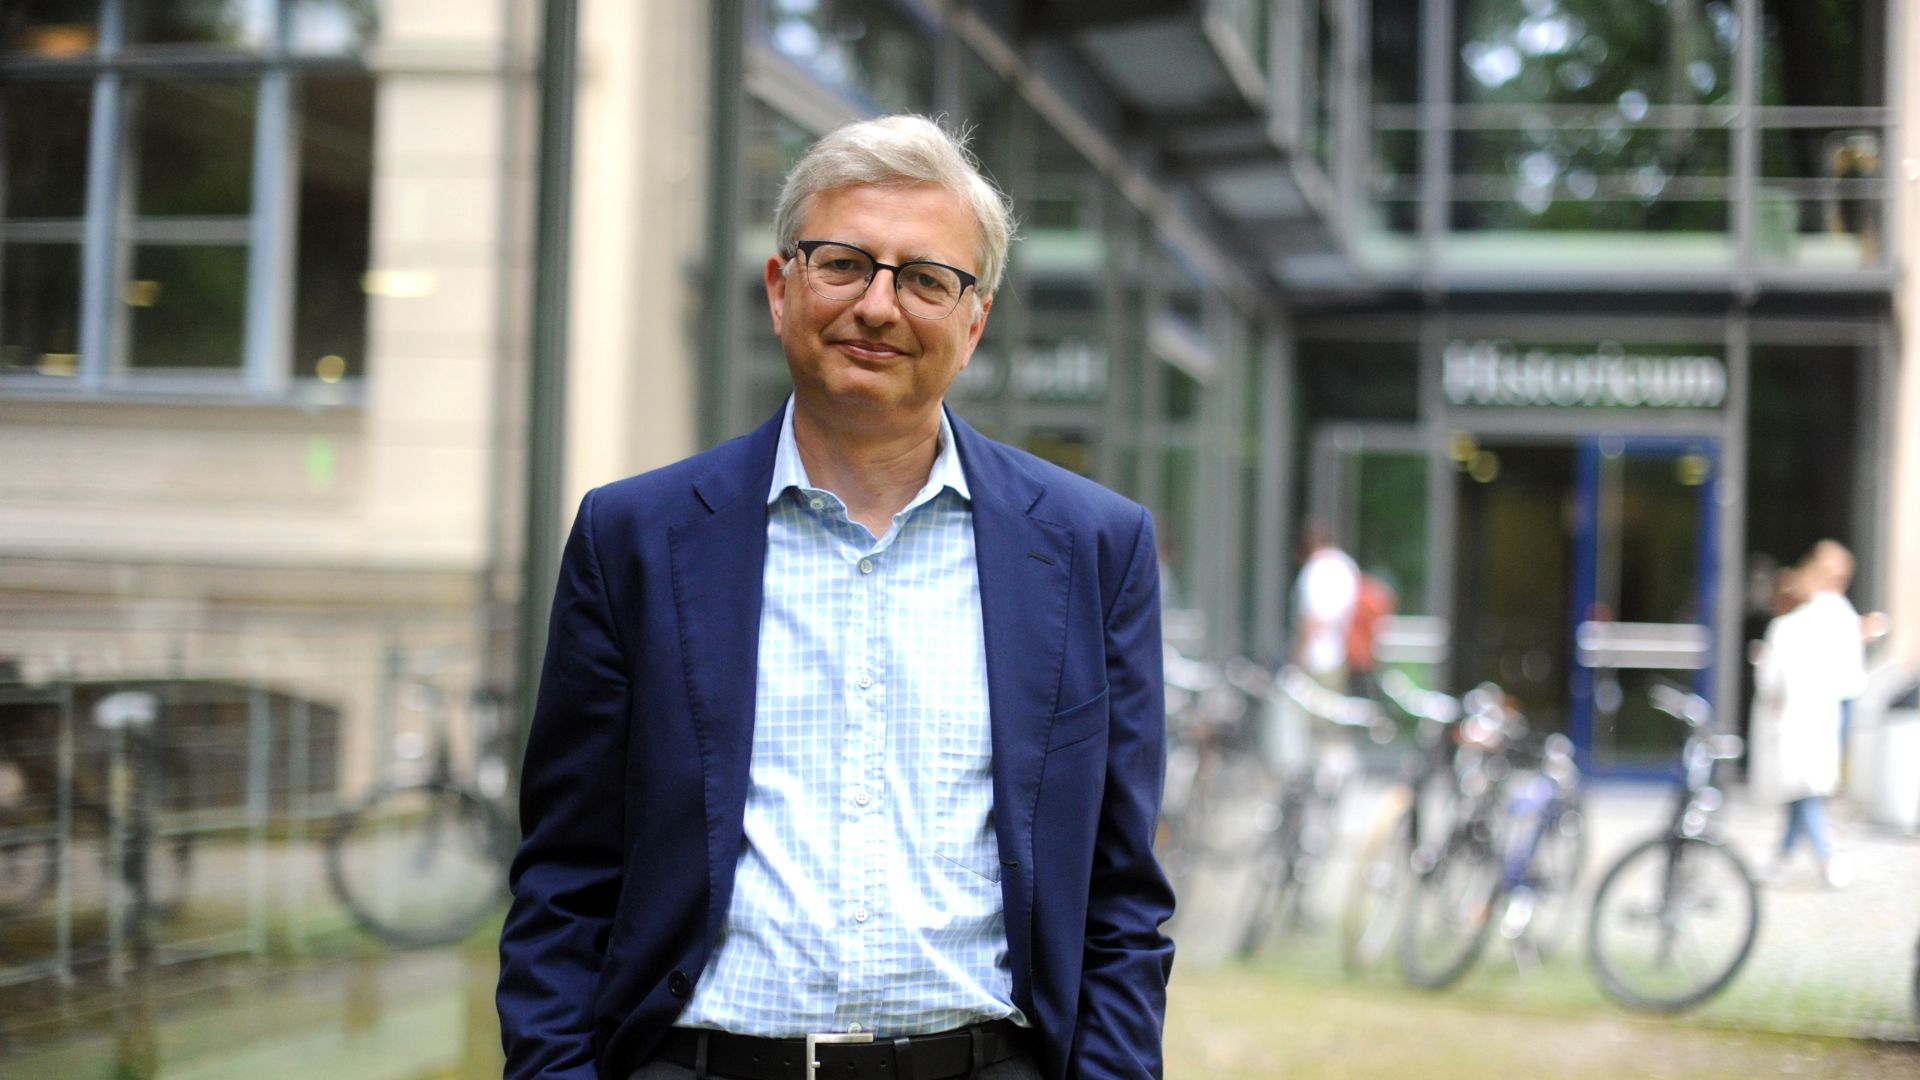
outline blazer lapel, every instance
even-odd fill
[[[730,866],[737,853],[737,828],[724,828],[725,821],[737,821],[747,795],[752,739],[767,522],[766,491],[770,481],[781,416],[777,413],[771,421],[731,446],[734,453],[719,455],[713,468],[693,481],[694,490],[709,512],[669,528],[668,538],[675,606],[691,711],[708,786],[707,806],[710,866]],[[724,913],[715,909],[710,918],[717,921]]]
[[[1003,897],[1017,980],[1024,982],[1031,949],[1033,811],[1045,754],[1049,719],[1058,703],[1064,654],[1068,592],[1074,552],[1070,533],[1062,526],[1036,518],[1032,512],[1046,490],[1009,453],[949,414],[973,496],[972,511],[984,634],[993,748],[994,818],[1003,861],[1018,864],[1003,880]]]

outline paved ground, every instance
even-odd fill
[[[1833,804],[1836,837],[1857,871],[1854,883],[1841,891],[1827,888],[1804,852],[1781,883],[1763,889],[1760,932],[1750,960],[1726,991],[1689,1018],[1689,1022],[1752,1030],[1903,1040],[1920,1037],[1913,1001],[1916,938],[1920,936],[1920,837],[1898,835],[1866,823],[1846,802]],[[1495,946],[1457,992],[1480,995],[1494,1009],[1548,1002],[1571,1009],[1611,1008],[1591,985],[1576,942],[1540,969]],[[1582,890],[1589,893],[1607,867],[1634,842],[1659,830],[1668,812],[1668,789],[1644,784],[1593,785],[1587,793],[1592,836]],[[1182,965],[1226,964],[1241,884],[1232,867],[1214,866],[1183,889],[1181,915],[1173,926]],[[1349,866],[1336,855],[1308,891],[1309,927],[1276,944],[1258,963],[1290,975],[1338,978],[1336,925]],[[1773,853],[1781,826],[1778,809],[1752,805],[1737,790],[1719,819],[1722,832],[1756,869]],[[1381,787],[1365,786],[1345,803],[1340,851],[1351,851],[1367,824]],[[1573,924],[1584,932],[1585,910]]]
[[[1764,895],[1761,933],[1752,959],[1728,991],[1697,1012],[1672,1021],[1647,1021],[1601,998],[1574,948],[1534,967],[1495,947],[1459,986],[1432,998],[1405,989],[1389,972],[1354,982],[1339,972],[1334,931],[1347,867],[1335,858],[1308,894],[1317,925],[1290,935],[1249,964],[1225,957],[1238,885],[1230,866],[1213,866],[1184,890],[1174,933],[1180,947],[1167,1040],[1183,1066],[1174,1076],[1267,1076],[1277,1061],[1288,1076],[1456,1075],[1437,1069],[1442,1048],[1461,1075],[1619,1076],[1908,1075],[1914,1047],[1779,1041],[1769,1033],[1910,1041],[1917,1035],[1911,1002],[1915,938],[1920,932],[1920,838],[1896,836],[1863,823],[1842,804],[1835,825],[1859,872],[1856,884],[1838,892],[1819,885],[1810,864]],[[492,1006],[493,948],[483,933],[471,947],[398,955],[371,948],[318,887],[316,855],[309,847],[276,848],[263,873],[275,902],[269,955],[180,965],[145,1003],[109,995],[63,996],[48,982],[15,985],[0,1025],[0,1077],[187,1076],[208,1080],[285,1076],[375,1080],[499,1076]],[[1648,786],[1600,786],[1588,795],[1593,834],[1585,883],[1591,888],[1603,868],[1664,818],[1666,791]],[[1473,1031],[1499,1031],[1502,1044],[1549,1046],[1594,1065],[1586,1070],[1483,1069]],[[1777,813],[1736,799],[1722,817],[1731,840],[1757,864],[1777,837]],[[1345,805],[1342,830],[1349,850],[1381,789],[1363,786]],[[144,1042],[127,1043],[123,1019],[133,1011],[150,1015]],[[1418,1045],[1434,1068],[1421,1071],[1403,1050]],[[293,935],[285,920],[304,910],[307,930]],[[152,1072],[122,1070],[129,1059],[159,1064]],[[0,967],[22,942],[0,939]],[[1734,1070],[1696,1068],[1687,1062],[1736,1063]],[[1232,1009],[1253,1012],[1229,1030]],[[1231,1063],[1211,1057],[1237,1046]]]

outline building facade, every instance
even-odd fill
[[[158,957],[182,965],[207,952],[340,955],[345,919],[314,864],[282,857],[373,784],[415,775],[442,738],[462,764],[522,718],[491,709],[515,689],[519,601],[551,578],[524,568],[526,530],[565,531],[528,508],[679,458],[771,416],[788,385],[760,286],[779,178],[813,138],[850,118],[905,109],[971,129],[981,162],[1015,202],[1021,234],[983,342],[950,401],[975,426],[1140,499],[1159,522],[1171,638],[1206,656],[1282,657],[1296,527],[1316,518],[1400,596],[1385,653],[1445,690],[1495,678],[1603,771],[1644,770],[1679,744],[1644,705],[1650,678],[1697,684],[1734,716],[1774,570],[1830,535],[1861,555],[1854,602],[1892,615],[1889,656],[1920,662],[1919,287],[1904,266],[1920,235],[1916,86],[1898,61],[1920,50],[1920,23],[1897,0],[1299,0],[579,0],[571,149],[564,354],[531,348],[541,15],[539,0],[31,0],[0,13],[0,462],[0,757],[0,834],[91,851],[113,838],[72,824],[128,752],[98,703],[129,686],[156,696],[174,751],[229,763],[180,774],[206,797],[160,806],[163,826],[229,854],[194,882],[209,921],[160,925]],[[75,872],[53,908],[0,913],[0,929],[66,925],[25,967],[0,961],[0,998],[124,981],[127,944],[74,930],[127,899],[96,872]],[[527,490],[542,370],[560,371],[560,492]],[[485,1009],[466,1002],[463,1025],[433,1051],[486,1073]],[[0,1045],[35,1035],[31,1019],[0,1022]]]

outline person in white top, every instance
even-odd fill
[[[1832,846],[1824,803],[1840,786],[1844,705],[1864,690],[1863,620],[1844,595],[1853,572],[1853,558],[1843,545],[1823,539],[1791,574],[1786,590],[1792,608],[1771,621],[1756,659],[1756,689],[1751,728],[1751,787],[1757,798],[1785,804],[1786,824],[1778,853],[1762,877],[1777,879],[1802,836],[1812,845],[1829,886],[1842,887],[1851,879],[1850,868]]]
[[[1302,564],[1293,590],[1294,630],[1292,660],[1321,684],[1344,693],[1347,688],[1347,637],[1359,593],[1360,573],[1355,560],[1335,546],[1324,526],[1311,522],[1303,529],[1301,543]]]

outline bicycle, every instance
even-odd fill
[[[1584,827],[1570,740],[1556,733],[1528,747],[1524,718],[1510,708],[1498,688],[1485,683],[1469,695],[1460,731],[1462,750],[1456,758],[1460,809],[1439,848],[1421,849],[1414,859],[1414,887],[1400,940],[1400,969],[1409,984],[1430,990],[1448,987],[1472,968],[1496,926],[1518,953],[1530,952],[1536,959],[1551,949],[1571,909],[1584,856]],[[1521,772],[1514,762],[1525,758],[1528,768]]]
[[[193,762],[186,750],[161,739],[151,723],[128,728],[124,735],[127,772],[124,806],[113,804],[108,795],[67,780],[67,807],[64,819],[59,808],[62,784],[49,749],[37,749],[31,739],[17,738],[0,747],[0,917],[31,914],[53,895],[62,859],[71,859],[81,837],[95,842],[105,878],[114,880],[152,917],[165,919],[180,914],[189,893],[197,838],[191,829],[162,826],[161,816],[194,781]]]
[[[1288,717],[1280,717],[1283,769],[1276,796],[1263,810],[1259,826],[1262,835],[1250,858],[1250,877],[1239,923],[1236,955],[1244,959],[1256,954],[1271,929],[1295,925],[1303,919],[1302,893],[1328,852],[1339,802],[1359,764],[1352,747],[1344,742],[1326,742],[1316,747],[1314,735],[1302,728],[1287,738]],[[1377,743],[1391,740],[1394,725],[1369,699],[1347,697],[1319,685],[1301,670],[1289,667],[1277,679],[1255,687],[1261,697],[1274,697],[1280,708],[1340,728],[1365,731]]]
[[[1234,850],[1225,838],[1243,830],[1234,828],[1233,813],[1244,808],[1259,785],[1260,763],[1253,742],[1252,712],[1241,673],[1251,662],[1234,659],[1224,669],[1185,657],[1169,646],[1165,658],[1168,711],[1168,753],[1161,814],[1156,828],[1155,855],[1170,878],[1180,882],[1203,862]]]
[[[1400,671],[1388,669],[1379,681],[1382,698],[1393,710],[1414,722],[1413,737],[1418,750],[1409,763],[1401,783],[1383,796],[1354,863],[1342,911],[1340,934],[1342,968],[1355,977],[1372,968],[1387,951],[1401,926],[1414,877],[1416,854],[1446,833],[1451,804],[1457,794],[1450,734],[1462,711],[1458,698],[1421,688]]]
[[[1713,820],[1724,799],[1712,780],[1716,764],[1739,756],[1743,745],[1738,735],[1713,732],[1713,709],[1702,697],[1658,682],[1649,693],[1654,707],[1688,726],[1673,812],[1666,829],[1629,849],[1605,872],[1595,896],[1589,925],[1588,959],[1602,991],[1625,1006],[1652,1011],[1677,1012],[1697,1006],[1727,986],[1747,960],[1757,935],[1760,913],[1759,888],[1745,861],[1713,832]]]
[[[496,704],[489,697],[477,700],[475,729],[484,748],[471,784],[458,779],[454,769],[446,696],[431,680],[413,684],[433,720],[427,777],[416,782],[381,785],[337,817],[325,840],[329,881],[335,895],[360,926],[384,942],[402,948],[430,947],[462,940],[479,928],[507,900],[507,870],[518,843],[517,827],[501,805],[509,781]],[[402,758],[420,756],[417,742],[402,747]]]

